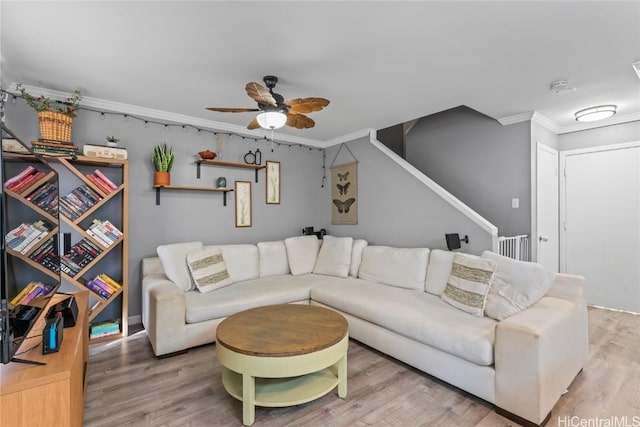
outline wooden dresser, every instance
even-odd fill
[[[0,426],[81,426],[83,422],[86,383],[88,376],[88,291],[74,292],[79,310],[78,319],[74,327],[64,329],[60,352],[42,355],[41,337],[26,338],[18,352],[24,351],[37,344],[34,348],[17,356],[23,359],[45,362],[44,366],[18,363],[14,362],[0,366]],[[42,319],[31,329],[30,336],[39,336],[44,326],[44,320]],[[50,305],[66,297],[66,295],[57,294],[51,299]]]

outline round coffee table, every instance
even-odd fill
[[[338,386],[338,396],[345,399],[347,392],[347,369],[348,325],[346,319],[338,313],[318,306],[291,304],[258,307],[235,314],[222,321],[218,326],[216,352],[223,369],[222,381],[225,388],[230,395],[243,402],[243,425],[252,425],[255,419],[255,406],[272,407],[292,406],[308,402],[323,396]]]

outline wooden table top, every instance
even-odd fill
[[[267,357],[280,357],[300,355],[315,352],[329,347],[337,343],[344,338],[348,331],[348,325],[346,319],[337,312],[321,307],[308,305],[292,304],[281,304],[258,307],[235,314],[222,321],[217,328],[217,342],[235,352],[248,355]]]

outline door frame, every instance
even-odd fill
[[[538,173],[539,160],[538,151],[540,150],[545,151],[555,156],[557,160],[556,167],[556,183],[558,186],[558,209],[555,213],[558,220],[558,228],[557,232],[558,246],[558,256],[560,253],[560,226],[561,222],[560,217],[560,206],[561,202],[560,193],[560,151],[537,141],[536,152],[536,177],[535,198],[536,202],[534,207],[535,211],[535,215],[532,215],[536,224],[532,226],[532,237],[531,248],[535,255],[535,261],[540,262],[539,256],[540,234],[538,225],[539,221],[539,207],[540,177]],[[560,261],[558,258],[558,268],[560,268]]]
[[[559,195],[560,201],[559,205],[560,213],[560,238],[559,242],[560,260],[560,273],[566,273],[566,185],[566,163],[567,157],[584,154],[618,150],[640,147],[640,141],[633,141],[630,142],[589,147],[564,151],[560,151],[560,184]]]

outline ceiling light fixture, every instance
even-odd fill
[[[283,127],[286,123],[287,119],[287,115],[280,111],[266,111],[258,114],[256,118],[258,123],[262,128],[267,129],[277,129]]]
[[[601,105],[584,109],[577,112],[575,114],[576,121],[585,122],[589,122],[596,121],[608,118],[616,114],[617,105]]]
[[[638,62],[634,62],[632,65],[635,71],[639,78],[640,78],[640,61],[636,61]]]

